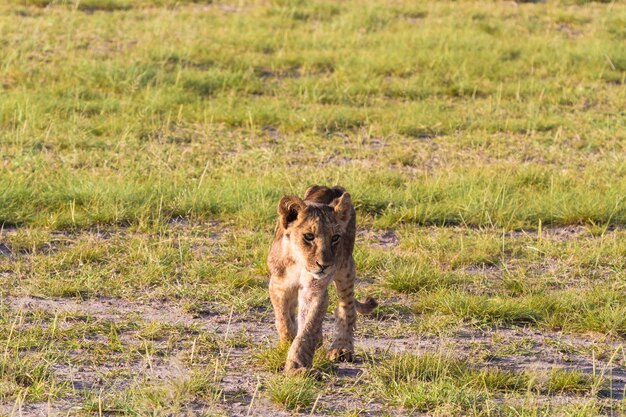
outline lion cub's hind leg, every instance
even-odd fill
[[[287,288],[277,285],[272,279],[270,282],[270,296],[275,315],[275,323],[281,343],[290,343],[295,338],[297,333],[296,308],[298,301],[298,297],[297,288]]]

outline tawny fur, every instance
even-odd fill
[[[337,187],[332,188],[315,185],[307,190],[303,199],[293,196],[283,196],[278,205],[278,227],[268,258],[268,264],[271,275],[269,290],[275,314],[276,326],[281,342],[291,342],[285,366],[286,373],[299,373],[311,367],[315,350],[322,342],[322,322],[328,306],[328,287],[331,282],[335,283],[339,301],[335,314],[336,318],[335,336],[329,351],[330,360],[352,360],[353,350],[353,337],[357,312],[364,314],[371,312],[378,304],[369,296],[363,304],[354,299],[355,264],[352,254],[354,246],[356,229],[356,217],[350,196],[343,188]]]

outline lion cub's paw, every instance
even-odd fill
[[[305,367],[301,364],[296,361],[292,361],[288,360],[285,365],[285,374],[286,374],[290,376],[298,376],[305,375],[308,371],[309,369]]]
[[[288,368],[290,369],[285,369],[285,374],[288,376],[294,377],[299,376],[304,376],[308,374],[309,373],[309,369],[305,368]]]
[[[328,358],[332,361],[336,362],[340,361],[345,362],[353,362],[353,352],[347,349],[341,348],[333,348],[328,353]]]

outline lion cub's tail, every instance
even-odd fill
[[[363,314],[368,314],[372,312],[378,305],[378,302],[372,297],[366,297],[366,298],[363,303],[356,300],[356,309],[358,313]]]

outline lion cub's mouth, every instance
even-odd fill
[[[314,271],[309,271],[310,274],[316,279],[322,279],[334,274],[337,268],[333,267],[329,267],[323,270]]]

